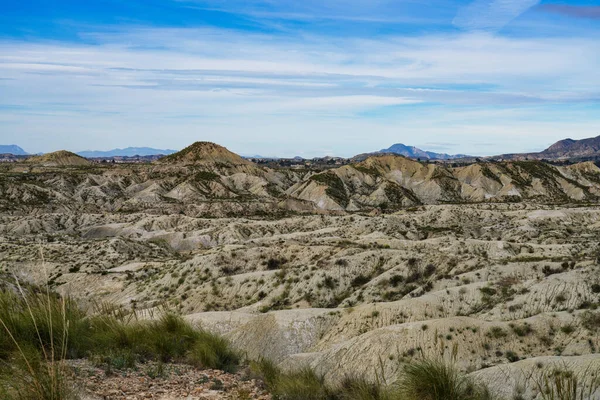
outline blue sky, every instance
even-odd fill
[[[215,141],[239,153],[287,156],[351,155],[376,150],[400,142],[435,151],[481,155],[540,150],[559,139],[570,137],[576,139],[600,135],[600,1],[479,0],[471,1],[410,0],[127,0],[45,0],[2,1],[0,17],[0,144],[17,144],[32,152],[144,146],[179,149],[197,140]]]

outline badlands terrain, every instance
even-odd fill
[[[150,318],[166,306],[207,329],[224,335],[250,359],[268,358],[286,370],[308,365],[333,383],[346,376],[358,374],[374,381],[393,383],[404,364],[420,357],[440,355],[456,360],[458,367],[509,400],[537,398],[536,372],[555,365],[572,371],[588,382],[595,379],[600,369],[600,219],[600,169],[591,162],[558,167],[538,161],[488,162],[453,168],[443,164],[423,163],[393,155],[374,156],[358,163],[330,169],[272,169],[260,167],[215,144],[202,142],[150,164],[134,165],[96,164],[66,151],[32,158],[24,162],[0,166],[0,272],[34,283],[47,284],[60,293],[68,294],[90,309],[101,303],[120,305]],[[600,398],[600,390],[589,398]]]

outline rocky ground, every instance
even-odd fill
[[[99,368],[89,361],[71,361],[69,366],[74,370],[75,384],[78,392],[83,400],[142,400],[146,399],[169,400],[214,400],[218,399],[237,400],[270,400],[271,398],[262,388],[261,384],[247,376],[244,372],[237,374],[230,374],[214,370],[198,370],[185,365],[147,363],[138,365],[136,368],[123,371],[107,371],[105,367]]]

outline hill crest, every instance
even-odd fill
[[[162,158],[157,162],[164,164],[219,164],[242,165],[252,164],[240,156],[230,151],[226,148],[212,142],[198,141],[178,152]]]
[[[85,166],[93,164],[88,160],[76,154],[69,151],[63,150],[58,151],[42,155],[32,157],[26,160],[28,163],[37,164],[42,164],[45,166]]]

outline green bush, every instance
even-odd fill
[[[199,334],[195,343],[188,353],[187,361],[194,365],[205,368],[217,369],[229,372],[234,372],[240,364],[240,355],[231,349],[228,342],[221,337],[202,330]]]

